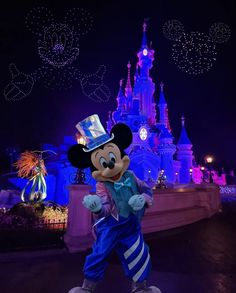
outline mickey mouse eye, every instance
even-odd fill
[[[66,41],[66,37],[64,32],[63,31],[60,35],[60,41],[64,46],[65,48]]]
[[[99,160],[101,166],[105,168],[107,168],[108,164],[104,157],[101,157]]]
[[[116,157],[114,153],[113,152],[109,152],[110,161],[111,160],[114,164],[116,161]]]
[[[51,40],[52,42],[52,46],[55,46],[58,41],[58,38],[56,33],[53,33],[52,36]]]

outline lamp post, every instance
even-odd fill
[[[193,183],[193,180],[192,175],[193,169],[191,168],[189,169],[190,175],[190,182]]]
[[[175,183],[178,184],[178,180],[179,182],[178,177],[178,172],[175,173],[176,178]]]
[[[212,164],[213,160],[214,160],[212,156],[206,156],[205,161],[208,167],[209,173],[209,183],[213,183],[213,179],[212,172],[211,173],[212,169]]]
[[[200,166],[202,167],[200,168],[202,173],[202,182],[206,183],[204,182],[206,182],[205,173],[205,167],[204,166]]]
[[[163,169],[159,172],[157,184],[157,188],[162,189],[168,188],[167,187],[165,181],[166,183],[166,176],[164,174],[164,169]]]
[[[85,173],[83,169],[78,169],[78,171],[76,175],[76,183],[79,184],[85,184]],[[84,138],[81,134],[77,132],[76,135],[76,139],[78,144],[86,145],[86,142]]]

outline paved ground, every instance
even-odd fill
[[[236,222],[236,203],[232,203],[224,205],[223,213],[217,215],[210,219],[179,229],[150,235],[146,240],[150,247],[153,266],[153,270],[150,279],[150,283],[159,286],[164,293],[236,293],[236,238],[235,234]],[[53,251],[29,253],[19,253],[4,254],[0,255],[0,293],[47,293],[51,292],[56,293],[67,293],[68,289],[81,283],[83,279],[82,272],[82,267],[86,253],[74,254],[70,254],[63,250],[53,250]],[[129,281],[125,278],[121,267],[117,258],[113,255],[107,268],[105,280],[99,284],[97,293],[114,293],[129,292]]]

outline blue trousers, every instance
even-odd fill
[[[96,228],[97,238],[93,246],[92,253],[86,257],[84,268],[84,272],[85,278],[95,282],[102,280],[104,275],[105,269],[107,265],[109,256],[114,249],[117,253],[123,266],[126,276],[134,282],[141,282],[147,279],[151,269],[150,257],[147,245],[144,242],[139,221],[135,215],[131,214],[128,218],[119,217],[119,221],[115,220],[112,216],[110,216],[98,223]]]

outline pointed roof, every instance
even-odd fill
[[[147,48],[148,47],[147,42],[146,30],[147,28],[147,20],[144,20],[143,27],[143,33],[142,40],[141,51],[143,48]]]
[[[164,83],[162,82],[160,83],[160,87],[161,91],[160,89],[160,95],[159,104],[167,104],[166,101],[164,94]]]
[[[159,135],[160,140],[163,139],[173,139],[173,136],[170,132],[165,126],[161,131],[160,136]]]
[[[138,80],[139,76],[139,66],[137,62],[136,67],[136,69],[134,77],[134,81],[136,82]]]
[[[192,145],[192,144],[187,134],[185,127],[185,120],[184,116],[181,117],[182,127],[180,137],[178,143],[178,145],[185,144]]]
[[[132,88],[130,75],[130,71],[131,65],[130,60],[127,65],[128,71],[127,77],[127,81],[125,89],[126,95],[129,95],[127,94],[132,93]]]
[[[125,101],[125,95],[124,95],[122,87],[123,83],[123,79],[121,79],[119,83],[120,87],[119,86],[119,91],[117,96],[117,100],[120,99],[124,99]]]

